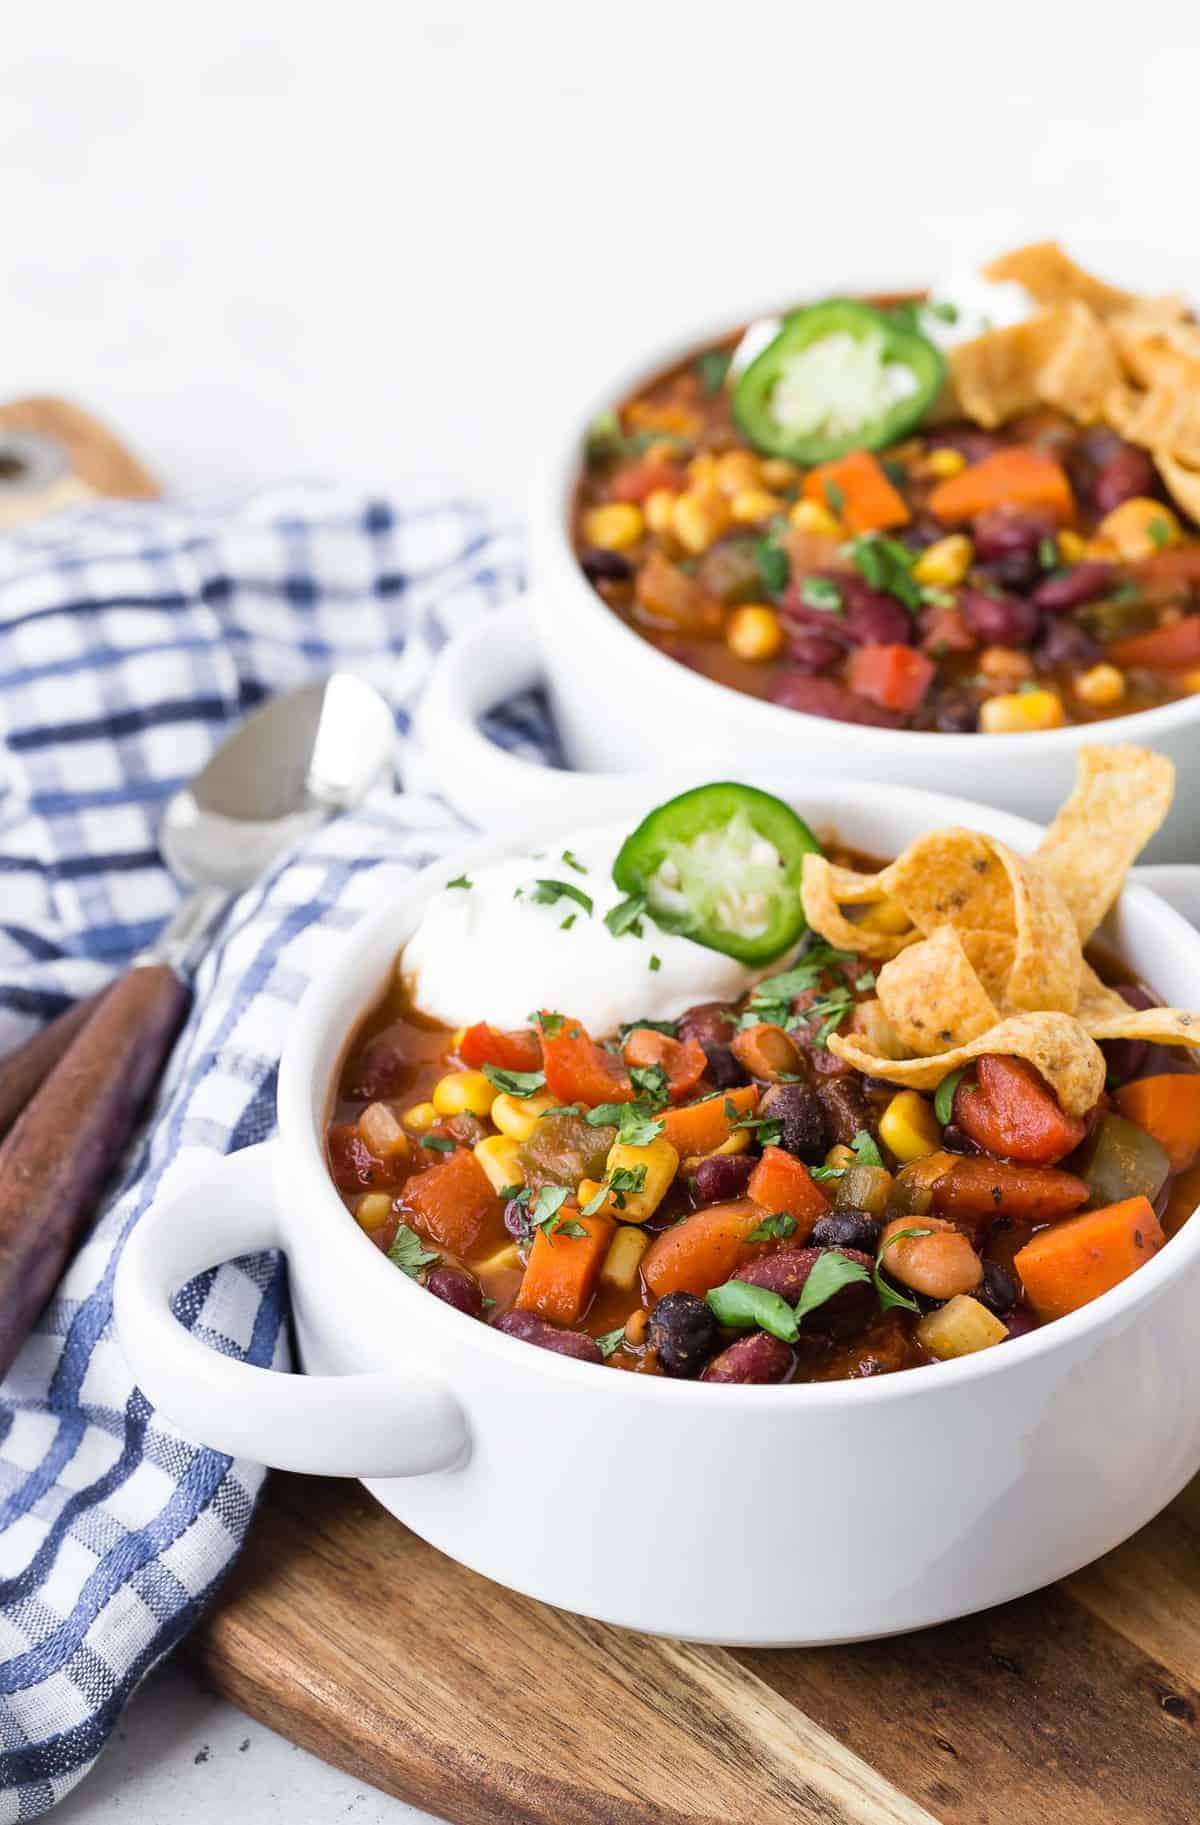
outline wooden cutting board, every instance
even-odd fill
[[[953,1625],[890,1641],[821,1651],[730,1651],[652,1640],[556,1612],[465,1571],[407,1531],[351,1483],[273,1476],[240,1563],[190,1649],[215,1686],[254,1715],[350,1773],[461,1825],[929,1825],[1190,1825],[1200,1814],[1200,1478],[1150,1527],[1096,1566],[1045,1592]],[[145,498],[157,492],[152,478],[100,423],[59,399],[30,399],[0,407],[0,527],[97,494]]]
[[[1137,1538],[1078,1576],[1024,1600],[922,1633],[859,1646],[803,1651],[720,1650],[652,1639],[559,1613],[462,1569],[401,1526],[356,1485],[276,1475],[224,1597],[192,1643],[201,1668],[218,1689],[264,1722],[356,1776],[461,1825],[918,1825],[1191,1825],[1200,1815],[1200,1478]]]

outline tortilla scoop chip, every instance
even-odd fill
[[[1153,451],[1156,466],[1170,494],[1175,502],[1190,519],[1200,522],[1200,468],[1187,466],[1172,454],[1162,450]]]
[[[1079,300],[1063,305],[1053,333],[1043,331],[1044,356],[1034,382],[1040,402],[1061,410],[1082,424],[1093,423],[1102,416],[1105,400],[1122,379],[1120,366],[1108,330],[1089,306]]]
[[[999,1012],[969,960],[956,928],[946,924],[887,963],[877,974],[876,991],[883,1012],[908,1053],[925,1057],[968,1042],[997,1026]]]
[[[880,893],[901,903],[916,928],[927,935],[946,923],[962,929],[1015,930],[1011,885],[1007,871],[990,838],[961,827],[946,827],[915,839],[892,864],[875,877]]]
[[[1072,1015],[1055,1011],[1012,1015],[973,1040],[932,1056],[900,1060],[889,1059],[870,1048],[862,1038],[832,1034],[827,1042],[830,1050],[857,1069],[901,1086],[932,1091],[951,1072],[985,1053],[1026,1058],[1049,1085],[1067,1115],[1081,1116],[1094,1106],[1105,1084],[1105,1061],[1096,1042]]]
[[[1147,391],[1137,393],[1127,388],[1113,388],[1105,402],[1105,415],[1127,440],[1153,451],[1164,450],[1191,467],[1200,467],[1200,373],[1192,381],[1171,372],[1159,375]]]
[[[1041,399],[1037,378],[1057,339],[1058,313],[1039,312],[1022,323],[990,331],[954,346],[947,356],[949,377],[959,409],[974,422],[991,429],[1037,407]]]
[[[1101,318],[1136,304],[1135,296],[1093,276],[1074,262],[1055,241],[1044,241],[1023,246],[997,258],[983,269],[983,277],[995,281],[1016,281],[1038,302],[1046,305],[1076,300],[1085,304]]]
[[[921,935],[915,930],[899,934],[865,928],[855,923],[841,911],[842,904],[868,904],[886,898],[884,891],[874,885],[880,878],[856,874],[853,870],[836,867],[820,854],[810,853],[804,859],[801,893],[802,903],[809,927],[837,948],[850,950],[874,960],[886,960],[894,957]]]
[[[1035,858],[1055,882],[1074,920],[1080,944],[1086,944],[1118,896],[1130,866],[1166,818],[1174,794],[1175,768],[1166,757],[1130,744],[1110,747],[1086,746],[1078,754],[1076,787],[1047,831]]]

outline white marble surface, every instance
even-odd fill
[[[0,222],[5,270],[1,391],[66,390],[119,426],[168,483],[186,490],[324,471],[388,487],[414,471],[436,472],[516,513],[542,416],[643,339],[728,306],[863,279],[918,279],[1030,234],[1066,231],[1076,249],[1163,288],[1196,272],[1189,212],[1200,38],[1188,0],[1141,0],[1119,31],[1101,10],[1016,0],[997,5],[866,0],[835,6],[706,0],[402,0],[400,5],[218,0],[187,9],[144,0],[65,0],[7,9],[0,72]],[[204,1694],[174,1668],[151,1680],[98,1771],[59,1812],[65,1822],[195,1825],[284,1816],[294,1825],[345,1817],[375,1824],[419,1816],[321,1765]]]

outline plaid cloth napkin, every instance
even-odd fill
[[[219,1154],[259,1141],[272,1130],[279,1037],[311,974],[324,968],[359,915],[394,893],[408,872],[456,842],[462,825],[419,781],[420,758],[405,749],[410,713],[434,654],[450,633],[520,586],[517,547],[470,505],[428,494],[392,504],[313,489],[291,489],[201,508],[136,503],[77,510],[0,543],[0,1052],[120,970],[173,910],[179,894],[154,849],[162,802],[259,700],[340,666],[360,670],[388,694],[396,712],[402,791],[335,822],[236,904],[198,978],[196,1002],[152,1111],[94,1228],[0,1390],[0,1822],[37,1818],[88,1771],[137,1682],[188,1631],[214,1594],[243,1540],[263,1477],[260,1467],[189,1445],[160,1420],[131,1382],[111,1332],[111,1285],[123,1240],[153,1199],[169,1196]],[[178,1315],[213,1346],[258,1364],[287,1365],[284,1296],[279,1264],[269,1259],[210,1272],[180,1295]],[[537,704],[507,706],[492,732],[506,746],[546,756],[552,739]]]

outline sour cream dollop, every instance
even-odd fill
[[[929,306],[920,311],[920,325],[923,334],[945,352],[990,330],[1009,328],[1026,320],[1038,307],[1024,287],[1013,281],[991,281],[974,271],[952,275],[929,290]]]
[[[625,1024],[640,1019],[671,1020],[698,1002],[737,999],[766,973],[682,937],[666,933],[643,917],[640,936],[629,930],[616,938],[604,923],[604,916],[623,899],[611,878],[612,865],[628,828],[606,825],[537,854],[512,857],[467,870],[468,886],[447,886],[433,896],[397,964],[415,1010],[451,1028],[483,1020],[502,1029],[523,1026],[533,1010],[548,1009],[576,1018],[597,1038],[609,1037]],[[551,901],[534,899],[539,880],[559,883],[592,900],[591,912],[565,891]]]

